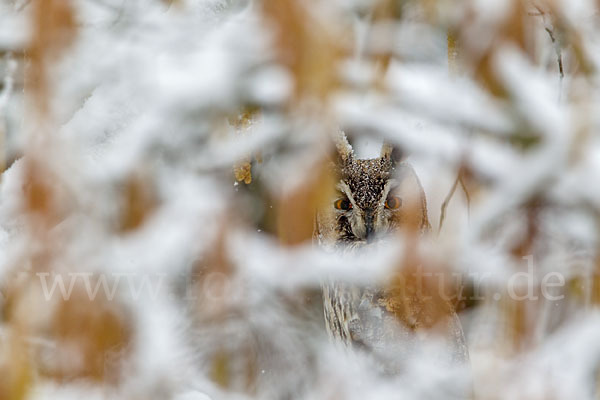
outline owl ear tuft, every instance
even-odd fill
[[[345,164],[349,162],[353,157],[353,148],[349,143],[347,138],[344,132],[340,131],[335,135],[335,143],[337,151],[338,158],[339,164]]]
[[[381,150],[381,158],[388,158],[395,164],[401,162],[404,157],[402,150],[398,147],[391,144],[385,141]]]

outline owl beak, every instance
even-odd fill
[[[372,242],[375,235],[374,228],[374,212],[371,210],[365,210],[365,215],[366,239],[368,243]]]

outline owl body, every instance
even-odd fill
[[[378,358],[386,371],[398,371],[402,360],[408,353],[412,352],[424,336],[421,332],[436,332],[437,336],[447,341],[452,353],[451,358],[460,361],[468,358],[462,328],[451,304],[438,296],[423,296],[422,289],[414,279],[406,279],[400,274],[383,285],[357,285],[341,281],[332,280],[323,284],[323,295],[325,324],[330,338],[351,348],[364,349]],[[335,169],[339,179],[336,186],[337,192],[332,204],[318,213],[316,227],[319,244],[343,253],[359,251],[366,246],[373,246],[381,237],[393,235],[397,229],[407,229],[414,236],[421,236],[429,230],[425,194],[415,173],[408,163],[399,162],[391,146],[384,144],[380,157],[372,159],[356,159],[345,136],[341,134],[337,143],[338,159]]]

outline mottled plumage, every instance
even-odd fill
[[[416,336],[415,332],[434,332],[447,341],[451,360],[462,361],[467,359],[467,351],[460,323],[450,303],[435,295],[426,301],[413,279],[396,279],[385,285],[377,286],[358,286],[338,281],[327,282],[323,286],[324,313],[327,330],[331,338],[352,348],[363,348],[377,358],[386,372],[397,372],[405,355],[412,351],[423,338],[423,333]],[[342,252],[353,252],[402,227],[406,227],[418,236],[429,230],[425,195],[416,175],[408,163],[399,162],[391,146],[384,145],[380,157],[372,159],[356,159],[345,135],[340,134],[337,144],[338,158],[335,169],[339,179],[337,186],[338,193],[332,204],[318,213],[315,233],[320,245]],[[435,323],[437,329],[431,329]]]

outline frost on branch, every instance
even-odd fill
[[[0,0],[0,399],[142,398],[157,399],[387,399],[391,398],[578,399],[598,398],[600,274],[600,224],[598,84],[600,31],[597,2],[578,0],[404,1],[382,0],[174,0],[119,1],[115,0]],[[315,212],[338,201],[336,139],[339,132],[347,134],[356,158],[375,158],[384,142],[401,150],[425,189],[431,232],[410,229],[410,209],[401,229],[352,253],[319,246],[325,237],[316,229]],[[390,349],[347,348],[328,338],[323,313],[322,284],[332,279],[353,287],[386,288],[387,317],[407,335],[404,344],[421,343],[399,358]],[[437,334],[439,315],[452,314],[458,312],[470,360],[450,366],[442,359],[449,346]],[[383,372],[381,355],[394,359],[394,374]]]

